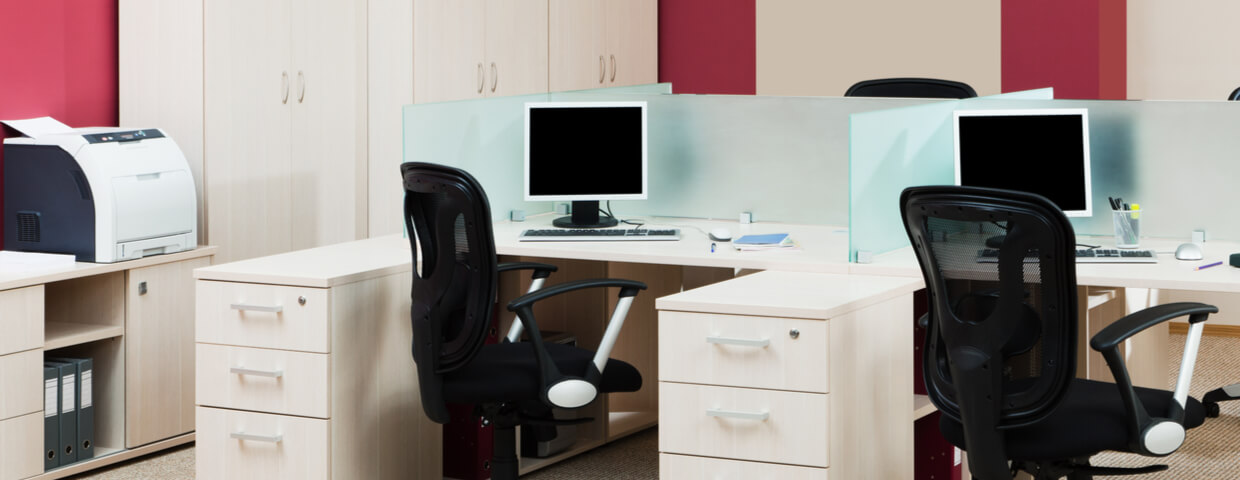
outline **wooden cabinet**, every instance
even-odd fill
[[[545,92],[547,87],[548,0],[416,0],[414,4],[413,24],[414,70],[413,88],[415,102],[420,103]]]
[[[550,0],[549,75],[550,91],[560,91],[643,84],[657,82],[657,12],[658,8],[656,0]]]

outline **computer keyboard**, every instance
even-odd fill
[[[680,231],[676,229],[654,229],[642,228],[620,229],[568,229],[556,228],[554,229],[532,229],[523,231],[519,236],[518,241],[674,241],[680,239]]]
[[[1076,249],[1076,263],[1158,263],[1157,256],[1153,250],[1088,249]],[[984,249],[978,251],[978,263],[993,263],[998,261],[998,249]],[[1025,258],[1025,263],[1032,263],[1037,262],[1037,251],[1032,249]]]

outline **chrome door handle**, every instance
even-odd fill
[[[230,308],[234,310],[245,311],[254,311],[272,313],[280,313],[283,311],[283,307],[279,305],[272,306],[245,304],[231,304]]]
[[[605,78],[606,66],[604,56],[600,54],[599,58],[600,72],[599,79],[599,83],[602,84]]]
[[[610,81],[614,83],[616,76],[616,60],[614,54],[610,56],[611,66],[611,70]]]
[[[283,438],[282,434],[270,435],[266,435],[250,434],[242,431],[240,432],[234,432],[229,434],[230,438],[241,440],[258,441],[272,443],[281,443]]]
[[[281,378],[284,374],[284,370],[270,370],[272,371],[249,369],[238,366],[236,367],[230,367],[230,373],[249,376],[257,376],[273,378]]]
[[[306,86],[305,77],[303,72],[299,70],[298,72],[299,90],[300,91],[298,101],[299,103],[303,103],[305,95],[306,90]]]
[[[286,70],[282,74],[282,104],[287,104],[289,93],[289,76]]]
[[[731,345],[764,348],[770,345],[770,339],[764,339],[757,340],[751,339],[741,339],[713,336],[709,336],[705,338],[707,343],[723,345]]]
[[[490,90],[492,93],[496,92],[498,77],[497,71],[497,67],[495,62],[491,62],[491,68],[492,84]]]
[[[708,417],[715,417],[748,420],[765,421],[770,417],[770,412],[748,412],[730,411],[715,409],[709,409],[705,411]]]

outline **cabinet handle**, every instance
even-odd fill
[[[485,83],[484,68],[482,63],[478,63],[477,66],[478,78],[478,82],[477,93],[481,94],[483,91]]]
[[[289,93],[289,76],[286,70],[282,74],[282,104],[287,104]]]
[[[709,336],[705,338],[707,343],[723,345],[730,345],[766,348],[770,343],[769,339],[754,340],[752,339],[739,339],[713,336]]]
[[[258,441],[272,443],[281,443],[283,438],[283,434],[269,435],[250,434],[242,431],[240,432],[234,432],[229,434],[230,438],[241,440]]]
[[[611,70],[610,81],[614,83],[616,76],[616,60],[614,54],[610,56],[611,66]]]
[[[299,94],[298,103],[303,103],[305,95],[306,90],[306,86],[305,77],[303,72],[299,70],[298,72],[299,90]]]
[[[497,71],[497,67],[495,62],[491,62],[491,68],[492,84],[490,90],[492,93],[496,92],[498,77]]]
[[[600,54],[599,59],[600,71],[599,82],[601,85],[604,81],[605,77],[606,66],[604,56]]]
[[[756,413],[720,410],[716,409],[706,409],[706,415],[710,417],[715,417],[762,421],[769,419],[770,413],[765,411]]]
[[[230,367],[230,373],[249,376],[257,376],[273,378],[280,378],[284,375],[284,370],[270,370],[272,371],[249,369],[237,366],[239,367]]]
[[[283,311],[283,307],[279,305],[272,306],[245,304],[231,304],[230,308],[234,310],[245,311],[252,311],[272,313],[280,313]]]

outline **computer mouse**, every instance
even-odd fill
[[[1194,243],[1184,243],[1177,247],[1175,254],[1175,258],[1179,260],[1183,260],[1187,261],[1192,260],[1201,260],[1203,256],[1200,246]]]
[[[732,237],[732,234],[730,230],[726,228],[715,228],[710,231],[708,235],[712,241],[730,241]]]

